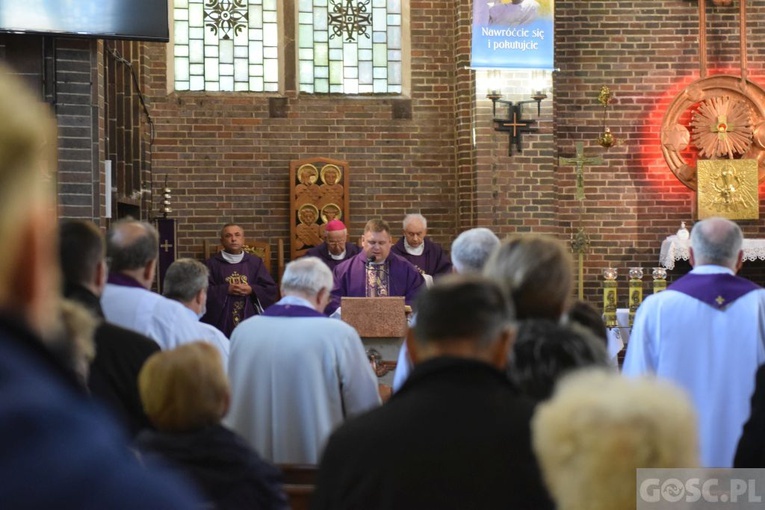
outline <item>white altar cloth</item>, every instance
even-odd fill
[[[659,263],[664,267],[671,270],[675,267],[675,261],[682,260],[689,260],[689,255],[690,240],[680,240],[675,234],[667,237],[662,243],[660,252]],[[765,260],[765,239],[744,239],[742,246],[745,261]]]

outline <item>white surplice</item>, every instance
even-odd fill
[[[223,422],[245,438],[266,459],[275,463],[294,463],[317,464],[329,435],[346,418],[380,405],[376,376],[372,370],[357,332],[343,321],[322,317],[280,317],[256,316],[243,321],[232,333],[228,371],[232,392],[231,408]]]
[[[632,376],[651,373],[674,382],[688,392],[698,412],[701,456],[702,465],[706,467],[730,467],[743,426],[750,413],[750,400],[754,387],[756,369],[765,361],[765,290],[759,289],[743,295],[722,310],[718,310],[684,293],[668,290],[647,297],[638,310],[631,333],[622,373]],[[697,274],[734,273],[728,268],[703,264],[691,272]]]

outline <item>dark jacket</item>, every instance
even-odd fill
[[[104,321],[103,314],[98,297],[84,287],[69,283],[65,289],[65,296],[82,304],[102,320],[95,333],[96,356],[91,364],[88,385],[92,394],[107,405],[125,426],[131,436],[135,436],[141,429],[151,426],[143,410],[137,384],[138,373],[149,356],[160,350],[159,345],[153,340],[141,334]]]
[[[0,508],[49,509],[55,508],[100,509],[182,509],[199,508],[191,488],[169,473],[141,466],[128,448],[126,438],[107,414],[80,390],[72,373],[61,367],[40,341],[19,324],[3,317],[0,321],[0,456]]]
[[[221,425],[214,425],[197,431],[182,433],[170,433],[146,430],[137,437],[136,445],[142,452],[156,454],[187,475],[209,499],[217,510],[260,509],[287,509],[286,497],[282,491],[281,474],[278,469],[262,459],[241,437]]]
[[[518,509],[542,510],[554,507],[543,485],[540,472],[532,452],[530,422],[534,408],[533,402],[519,395],[503,373],[484,363],[471,360],[447,357],[430,360],[416,366],[406,383],[384,406],[347,422],[332,435],[321,462],[312,508],[319,510],[366,509],[439,509]]]
[[[751,399],[751,411],[750,416],[743,428],[743,432],[738,444],[733,464],[733,468],[765,468],[765,365],[761,365],[757,371],[755,389]]]

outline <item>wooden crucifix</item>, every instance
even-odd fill
[[[584,165],[596,165],[603,164],[603,159],[599,157],[588,158],[584,156],[583,142],[576,142],[576,158],[559,157],[559,165],[561,166],[576,165],[576,189],[575,198],[578,200],[583,201],[585,197],[584,192]]]

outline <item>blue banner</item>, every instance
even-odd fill
[[[507,69],[535,69],[554,70],[554,0],[498,0],[494,1],[480,0],[473,0],[473,23],[471,68]]]

